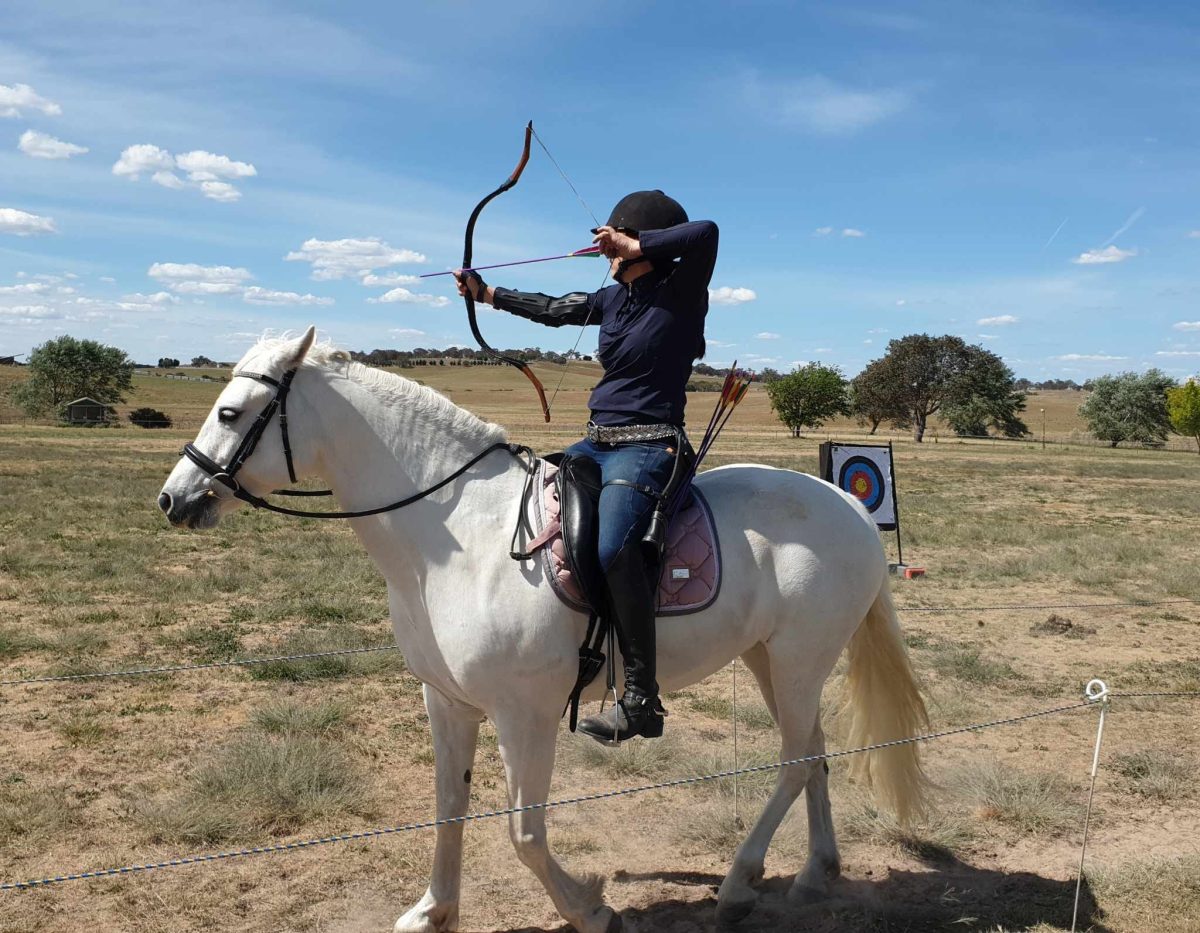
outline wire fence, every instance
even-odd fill
[[[128,669],[39,676],[0,680],[0,688],[54,683],[63,683],[126,677],[163,675],[229,668],[247,667],[273,663],[301,662],[329,658],[399,650],[397,644],[386,644],[308,653],[231,659],[219,661],[188,664],[181,663]],[[1200,601],[1191,599],[1179,598],[1175,599],[1098,603],[1017,604],[970,606],[897,607],[897,612],[928,613],[1022,611],[1045,611],[1049,610],[1143,608],[1173,605],[1198,605]]]
[[[149,862],[0,884],[0,891],[20,890],[43,887],[72,881],[110,877],[207,862],[224,861],[255,855],[279,853],[350,841],[370,839],[413,831],[507,816],[535,810],[546,810],[659,790],[670,789],[738,776],[778,770],[782,768],[833,760],[863,753],[930,741],[1074,711],[1093,706],[1095,701],[1087,699],[1082,701],[1005,718],[846,750],[834,751],[776,762],[663,781],[520,806],[428,820],[396,826],[371,829],[305,840],[212,853],[205,853]]]
[[[672,789],[751,774],[775,771],[788,767],[831,761],[855,755],[926,742],[996,728],[1099,706],[1114,698],[1165,697],[1200,699],[1200,692],[1142,693],[1109,693],[1105,687],[1101,693],[1089,693],[1082,701],[1003,718],[851,749],[828,752],[780,761],[575,796],[526,805],[364,830],[270,845],[188,855],[157,861],[149,861],[114,867],[59,874],[26,880],[0,883],[0,891],[18,891],[48,887],[75,881],[138,874],[162,869],[214,862],[224,862],[256,855],[285,853],[351,841],[362,841],[455,824],[462,824],[539,810],[543,811],[649,792]]]

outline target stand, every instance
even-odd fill
[[[889,571],[909,579],[925,575],[924,568],[907,566],[903,560],[892,445],[840,444],[833,442],[824,442],[819,447],[820,477],[860,500],[880,531],[895,531],[897,539],[898,562],[889,566]]]

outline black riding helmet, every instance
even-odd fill
[[[666,229],[688,221],[688,215],[681,205],[662,191],[658,189],[634,192],[621,199],[612,210],[606,225],[616,229],[635,232]]]

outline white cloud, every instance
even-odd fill
[[[1129,357],[1110,355],[1101,353],[1095,354],[1089,354],[1072,353],[1053,357],[1058,360],[1073,362],[1083,361],[1092,362],[1106,362],[1127,360]]]
[[[1137,255],[1137,249],[1123,250],[1113,245],[1100,249],[1093,249],[1081,254],[1071,261],[1075,264],[1099,264],[1118,263]]]
[[[175,164],[179,169],[188,173],[193,181],[211,181],[220,178],[243,178],[257,176],[257,170],[253,164],[232,160],[224,155],[218,155],[202,150],[196,150],[178,155],[175,159]]]
[[[13,118],[22,116],[22,109],[37,110],[46,115],[55,116],[62,114],[61,107],[56,103],[38,95],[30,85],[17,84],[12,86],[0,85],[0,117]]]
[[[1200,229],[1190,231],[1187,235],[1188,238],[1196,238],[1200,239]]]
[[[826,353],[833,352],[833,348],[823,347],[815,348],[813,352],[816,353]]]
[[[1009,314],[980,318],[976,323],[980,326],[1003,326],[1015,324],[1019,322],[1019,317]]]
[[[201,150],[195,150],[175,156],[165,149],[149,144],[138,144],[126,148],[112,168],[113,174],[139,180],[141,173],[151,173],[151,181],[174,191],[190,187],[199,190],[204,197],[220,202],[228,203],[239,200],[242,193],[227,181],[220,179],[239,179],[257,176],[257,170],[252,164],[233,160],[228,157]],[[187,173],[186,181],[174,173],[176,169]]]
[[[854,228],[844,228],[841,232],[841,237],[860,238],[867,236],[864,231]]]
[[[362,276],[362,285],[369,287],[390,287],[415,284],[420,281],[420,276],[397,273],[389,273],[382,275],[372,274]]]
[[[894,302],[897,307],[904,307],[907,303],[907,299],[899,299]]]
[[[87,153],[89,148],[65,142],[49,135],[32,130],[27,130],[19,138],[18,149],[33,158],[53,160],[67,159],[72,156]]]
[[[200,186],[203,195],[207,198],[226,203],[240,200],[241,194],[232,184],[216,181],[203,181]]]
[[[426,332],[417,329],[409,328],[394,328],[388,330],[388,333],[393,336],[408,338],[422,337],[426,336]]]
[[[185,182],[171,171],[161,170],[154,173],[150,180],[163,187],[174,190],[180,190],[187,186]]]
[[[243,298],[247,303],[269,305],[330,305],[335,302],[332,298],[316,296],[308,293],[302,295],[296,292],[265,289],[258,286],[252,286],[245,289],[243,293]]]
[[[169,288],[173,288],[174,283],[187,282],[197,282],[238,285],[254,277],[243,267],[217,266],[204,266],[192,263],[161,263],[155,262],[148,270],[147,275],[161,282]]]
[[[284,259],[288,261],[305,261],[312,265],[311,277],[315,280],[326,280],[339,279],[349,276],[364,277],[374,270],[398,264],[423,263],[428,261],[423,254],[407,249],[394,248],[378,237],[367,237],[324,241],[313,238],[305,241],[299,250],[289,252]]]
[[[780,339],[781,335],[777,333],[764,331],[765,332],[760,332],[755,335],[756,339],[765,340],[771,340]]]
[[[1173,324],[1173,329],[1184,331],[1200,331],[1200,321],[1181,321]]]
[[[27,236],[52,233],[58,233],[52,218],[41,216],[11,208],[0,208],[0,233],[7,233],[19,236]]]
[[[1155,355],[1162,357],[1171,357],[1175,358],[1190,357],[1200,357],[1200,350],[1170,350],[1168,351],[1157,351]]]
[[[878,91],[862,90],[839,84],[819,75],[797,81],[768,81],[752,74],[746,81],[744,88],[748,98],[774,121],[823,135],[839,135],[853,133],[900,113],[909,106],[909,94],[892,88]]]
[[[444,307],[450,304],[449,298],[442,296],[414,293],[403,287],[397,287],[376,298],[367,298],[368,303],[403,303],[426,304],[432,307]]]
[[[112,174],[137,180],[143,172],[167,172],[175,167],[174,157],[167,151],[156,146],[148,144],[138,144],[125,148],[112,168]]]
[[[737,346],[738,344],[719,341],[720,340],[707,339],[706,342],[708,346],[719,348],[732,348]]]
[[[987,334],[981,333],[976,336],[980,339],[985,340],[993,340],[998,339],[998,335],[992,334]]]
[[[833,227],[829,226],[823,226],[815,229],[813,233],[816,236],[827,236],[833,232]]]
[[[160,291],[152,294],[134,293],[122,296],[122,300],[126,302],[158,306],[163,306],[177,304],[181,301],[177,296],[171,294],[165,291]]]
[[[736,305],[756,300],[757,296],[755,291],[749,288],[724,286],[716,289],[709,289],[710,301],[720,304]]]
[[[42,282],[29,282],[6,286],[0,286],[0,295],[33,294],[44,294],[50,291],[50,285]]]
[[[31,323],[51,319],[59,319],[63,317],[63,313],[57,309],[44,305],[19,305],[8,307],[0,307],[0,316],[14,321],[18,323]]]

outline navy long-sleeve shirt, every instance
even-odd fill
[[[495,288],[495,307],[549,326],[600,324],[598,355],[605,373],[588,399],[593,421],[601,425],[668,423],[683,426],[686,386],[694,360],[704,352],[704,322],[708,308],[708,289],[717,256],[719,228],[710,221],[696,221],[657,231],[641,231],[639,239],[644,258],[651,260],[655,268],[627,285],[615,284],[591,293],[573,293],[559,297]]]

